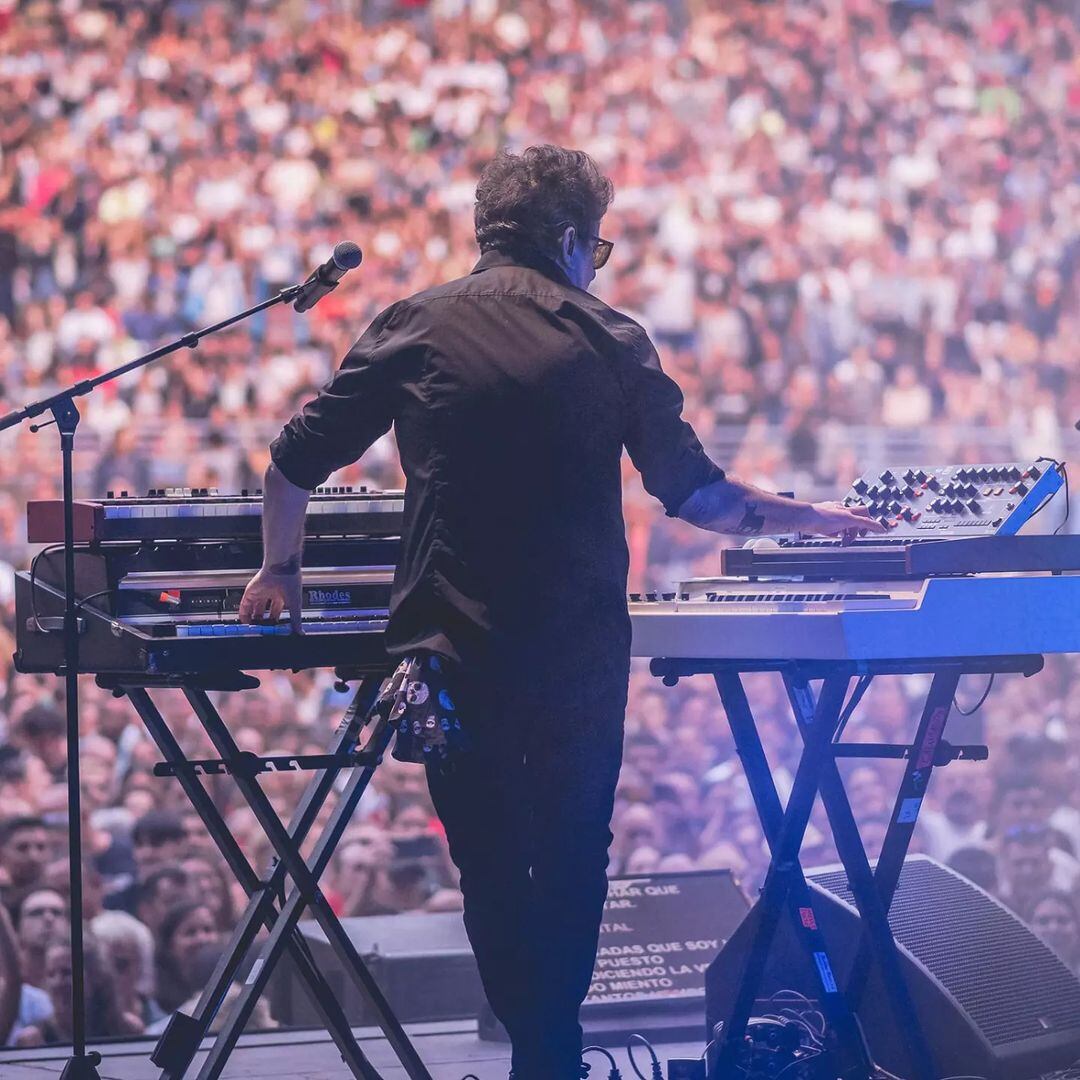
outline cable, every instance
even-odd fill
[[[80,609],[84,606],[91,600],[119,591],[114,588],[108,588],[92,593],[85,597],[77,599],[75,605],[76,609]]]
[[[821,1056],[821,1051],[811,1050],[804,1055],[796,1058],[783,1067],[775,1076],[775,1080],[779,1080],[791,1071],[800,1068],[809,1062]]]
[[[962,709],[957,702],[955,694],[953,698],[953,706],[960,715],[969,716],[977,712],[986,701],[994,684],[996,673],[990,673],[986,687],[982,695],[977,702],[971,709],[967,710]]]
[[[1064,483],[1065,503],[1066,507],[1065,514],[1058,526],[1055,529],[1052,535],[1058,535],[1061,530],[1069,520],[1071,505],[1067,467],[1063,461],[1057,464]]]
[[[1049,462],[1062,478],[1065,485],[1066,513],[1062,520],[1054,531],[1052,535],[1056,535],[1068,520],[1070,507],[1070,503],[1067,470],[1065,463],[1049,457],[1043,456],[1036,459],[1037,462]],[[1051,492],[1029,516],[1029,520],[1039,514],[1052,500],[1056,492]]]
[[[613,1056],[606,1048],[595,1045],[584,1047],[581,1053],[583,1058],[585,1054],[592,1053],[599,1053],[605,1056],[608,1060],[610,1064],[610,1068],[608,1076],[608,1080],[622,1080],[621,1075],[616,1062]]]
[[[627,1044],[627,1053],[631,1067],[639,1080],[663,1080],[663,1072],[661,1064],[653,1047],[647,1038],[638,1033],[634,1033],[629,1036]],[[633,1054],[634,1040],[640,1041],[645,1047],[651,1058],[651,1078],[646,1078],[638,1068]]]
[[[869,687],[873,679],[873,675],[862,675],[858,680],[850,698],[839,716],[837,728],[833,737],[833,742],[839,742],[851,716]]]
[[[44,548],[36,554],[31,561],[30,568],[30,595],[32,616],[34,620],[35,628],[38,632],[44,632],[39,620],[39,616],[36,605],[36,573],[38,561],[41,557],[50,553],[64,549],[64,544],[54,544]]]

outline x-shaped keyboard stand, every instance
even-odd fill
[[[269,932],[198,1074],[198,1080],[215,1080],[221,1073],[278,960],[287,952],[352,1075],[368,1080],[380,1077],[357,1043],[342,1007],[315,963],[297,924],[306,908],[320,926],[349,976],[371,1003],[379,1025],[411,1080],[432,1079],[318,884],[392,738],[393,727],[377,715],[363,745],[359,742],[387,672],[365,674],[325,755],[260,757],[240,750],[209,697],[208,690],[242,690],[258,686],[256,679],[242,674],[208,677],[98,676],[98,685],[129,698],[165,759],[154,769],[156,775],[175,776],[207,827],[210,835],[250,899],[191,1017],[176,1011],[150,1057],[164,1080],[180,1080],[186,1074],[237,975],[251,958],[260,930]],[[271,869],[261,877],[238,846],[200,776],[217,773],[230,773],[277,854]],[[147,691],[156,687],[181,690],[221,758],[210,760],[188,760]],[[316,770],[286,828],[258,782],[259,772]],[[352,770],[308,862],[300,851],[344,769]]]
[[[878,962],[894,1020],[905,1036],[913,1080],[935,1080],[937,1074],[902,968],[888,915],[933,768],[959,758],[984,758],[986,747],[953,747],[942,738],[959,679],[966,674],[1019,672],[1029,676],[1042,669],[1041,655],[914,660],[836,661],[654,659],[649,667],[667,686],[693,674],[712,674],[721,698],[772,858],[759,899],[747,962],[731,1010],[716,1041],[708,1076],[723,1080],[742,1074],[738,1061],[777,927],[786,909],[814,973],[821,1007],[833,1034],[839,1074],[846,1080],[868,1080],[876,1072],[856,1014],[872,961]],[[861,937],[847,979],[833,967],[798,857],[815,799],[820,794],[861,920]],[[839,738],[874,675],[933,674],[914,741],[909,745],[842,743]],[[781,673],[804,746],[786,807],[781,802],[742,681],[743,673],[769,671]],[[876,868],[870,866],[836,761],[842,757],[906,759],[906,765]],[[847,692],[853,677],[859,679],[849,699]],[[822,680],[818,694],[813,691],[811,680]]]

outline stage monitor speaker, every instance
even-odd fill
[[[902,967],[940,1076],[978,1076],[993,1080],[1023,1080],[1073,1064],[1080,1056],[1080,982],[1062,961],[1003,905],[959,875],[923,855],[907,859],[890,913],[890,923],[899,947]],[[806,871],[816,915],[842,981],[851,967],[861,925],[844,870],[837,866]],[[910,1075],[903,1032],[897,1032],[875,963],[857,1011],[876,1063],[897,1076]],[[748,954],[751,934],[757,923],[755,907],[706,971],[706,1006],[708,1030],[728,1016]],[[789,988],[814,998],[817,984],[786,913],[769,954],[759,999]]]
[[[401,1022],[443,1021],[476,1017],[486,1001],[476,965],[459,912],[442,913],[418,913],[344,918],[341,923]],[[365,996],[358,990],[316,922],[304,920],[299,926],[316,964],[334,992],[352,1026],[374,1025],[378,1020]],[[321,1026],[321,1020],[287,956],[272,977],[272,1012],[278,1023],[295,1027]]]

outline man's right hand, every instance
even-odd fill
[[[845,543],[850,542],[863,533],[883,534],[888,532],[886,526],[871,516],[868,507],[859,505],[845,506],[842,502],[826,501],[811,504],[810,511],[805,520],[800,522],[799,531],[822,535],[832,536],[839,535]]]
[[[238,615],[240,623],[276,623],[283,611],[288,610],[292,632],[302,633],[302,582],[300,570],[278,573],[264,566],[248,583],[240,603]]]

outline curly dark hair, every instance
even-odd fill
[[[486,165],[478,181],[475,205],[475,236],[481,251],[532,248],[546,254],[553,254],[558,228],[564,221],[573,224],[581,234],[596,225],[606,212],[613,196],[613,185],[587,153],[546,144],[529,147],[520,154],[502,151]]]

